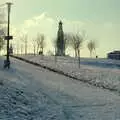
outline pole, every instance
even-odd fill
[[[6,61],[9,69],[10,62],[9,55],[9,42],[10,38],[9,40],[10,32],[10,11],[12,3],[6,3],[8,7],[8,23],[7,36],[8,36],[7,43],[7,54]]]

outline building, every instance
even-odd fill
[[[120,51],[114,51],[112,52],[111,52],[107,54],[107,58],[110,59],[120,60]]]
[[[59,56],[65,56],[65,49],[64,38],[64,34],[61,20],[59,23],[59,24],[57,36],[57,48],[56,55]]]

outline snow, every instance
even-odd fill
[[[98,88],[92,86],[58,74],[56,73],[51,72],[45,69],[31,65],[15,59],[11,58],[11,68],[10,70],[4,69],[2,68],[3,64],[3,58],[0,58],[0,79],[3,83],[0,87],[0,120],[56,120],[120,120],[120,96],[114,93]]]
[[[51,119],[55,117],[55,120],[59,120],[62,119],[64,120],[64,116],[61,113],[61,106],[59,105],[57,105],[51,100],[45,96],[44,92],[42,92],[40,88],[36,86],[38,84],[32,82],[33,79],[29,77],[28,76],[32,73],[27,73],[26,75],[26,71],[21,71],[21,70],[17,68],[22,63],[18,64],[18,66],[17,67],[13,65],[13,68],[9,70],[4,70],[2,67],[3,63],[4,62],[0,61],[1,65],[0,68],[0,78],[2,81],[3,85],[0,86],[0,120],[19,120],[17,119],[26,120],[44,120]]]
[[[118,67],[110,68],[104,68],[106,67],[104,65],[105,64],[110,64],[113,66],[120,65],[120,61],[115,60],[99,59],[84,59],[86,58],[81,59],[81,63],[85,63],[84,64],[89,62],[93,63],[97,62],[101,64],[104,63],[104,64],[103,65],[105,67],[102,67],[98,67],[90,65],[85,65],[81,64],[80,68],[78,68],[78,63],[77,59],[76,59],[69,57],[57,57],[57,61],[55,64],[55,58],[52,56],[43,56],[25,55],[26,56],[22,55],[23,56],[18,56],[31,61],[41,64],[45,66],[47,66],[56,70],[60,70],[67,74],[68,74],[77,78],[81,80],[87,81],[87,82],[96,86],[98,86],[102,88],[105,88],[116,91],[119,93],[120,91],[120,69]]]
[[[113,68],[111,69],[116,68],[120,69],[120,60],[116,60],[106,59],[82,59],[81,63],[86,65],[99,66],[97,67],[108,68]]]

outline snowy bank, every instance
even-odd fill
[[[25,55],[20,55],[16,57],[27,62],[29,62],[38,66],[40,66],[56,72],[59,72],[60,74],[64,74],[64,75],[81,81],[86,82],[95,86],[107,89],[114,91],[120,92],[120,69],[103,68],[91,66],[85,65],[80,65],[80,69],[79,70],[77,60],[69,57],[57,57],[57,61],[55,63],[55,57],[51,56],[43,56]],[[107,60],[101,60],[102,62],[107,63]],[[112,61],[108,60],[108,64],[109,63]],[[118,64],[116,61],[116,65],[117,64],[119,65],[119,61]],[[81,62],[88,61],[88,60],[85,61],[85,58],[84,61]],[[99,62],[100,62],[101,61],[99,59],[98,63]],[[115,61],[112,62],[112,63],[113,64]]]

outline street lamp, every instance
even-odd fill
[[[8,23],[7,36],[5,36],[5,40],[7,40],[7,53],[6,60],[4,62],[4,68],[6,68],[6,66],[9,70],[10,65],[9,52],[9,40],[14,38],[12,37],[14,36],[10,36],[10,31],[9,33],[10,29],[10,12],[12,3],[8,2],[9,3],[6,3],[8,7]]]

